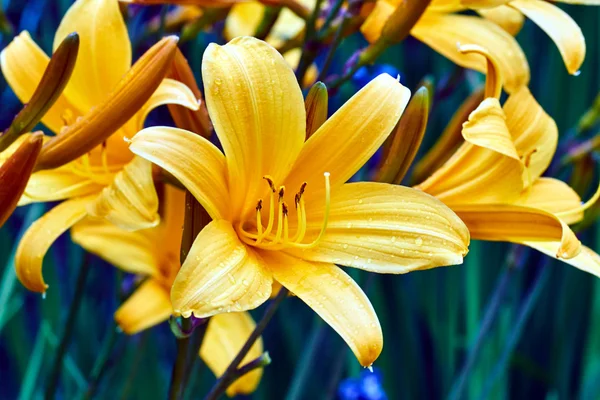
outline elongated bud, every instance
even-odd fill
[[[469,115],[480,105],[484,98],[484,89],[480,88],[469,96],[455,113],[436,143],[416,165],[413,171],[412,180],[413,183],[419,183],[423,181],[448,160],[464,140],[462,136],[462,126],[464,122],[468,120]]]
[[[429,99],[429,93],[426,87],[423,86],[415,92],[398,123],[384,144],[383,151],[383,155],[374,180],[379,182],[400,184],[413,161],[421,144],[427,125],[430,104]]]
[[[199,232],[207,225],[211,222],[211,218],[206,211],[189,191],[186,191],[184,224],[180,252],[180,262],[183,264]]]
[[[6,222],[16,207],[20,198],[24,192],[43,144],[43,136],[42,132],[35,132],[25,139],[18,148],[0,167],[0,227]]]
[[[198,110],[194,111],[180,105],[170,104],[168,106],[169,111],[177,127],[194,132],[208,139],[211,135],[213,130],[202,94],[197,84],[196,80],[187,60],[180,50],[177,48],[175,54],[168,76],[168,77],[183,83],[191,89],[194,95],[198,100],[200,106]]]
[[[384,41],[390,44],[397,44],[404,40],[421,17],[432,0],[405,0],[400,2],[400,3],[386,21],[383,27],[379,41]]]
[[[328,109],[328,94],[326,85],[321,82],[316,82],[311,88],[305,100],[306,116],[306,140],[313,135],[327,119]]]
[[[36,170],[55,168],[65,164],[87,153],[100,144],[132,118],[136,113],[157,89],[167,72],[174,57],[178,39],[174,35],[163,39],[147,51],[133,66],[121,80],[112,94],[106,99],[104,103],[94,108],[87,114],[45,144],[39,158]]]
[[[30,131],[43,117],[47,111],[51,108],[62,93],[72,74],[78,54],[80,40],[77,33],[70,33],[62,42],[53,55],[42,77],[42,78],[30,100],[16,116],[9,127],[0,137],[0,152],[4,151],[11,144],[21,135]]]

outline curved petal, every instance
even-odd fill
[[[28,32],[24,31],[20,35],[16,36],[13,40],[0,54],[0,65],[4,76],[11,88],[22,103],[28,103],[34,92],[41,80],[44,72],[49,62],[49,57],[37,45],[31,38]],[[65,115],[73,119],[82,114],[64,95],[60,95],[53,106],[47,111],[42,120],[45,125],[54,132],[58,133],[65,124]]]
[[[516,205],[473,205],[468,206],[453,207],[453,209],[469,228],[472,238],[481,240],[498,241],[506,241],[518,243],[538,242],[555,243],[553,250],[554,254],[564,259],[569,259],[578,255],[581,250],[581,244],[574,234],[567,225],[554,215],[540,209]]]
[[[331,176],[331,187],[333,191],[348,180],[355,172],[359,170],[384,142],[400,118],[410,98],[410,91],[397,80],[386,74],[381,74],[362,89],[347,102],[313,134],[305,144],[292,170],[285,181],[285,186],[295,192],[304,182],[308,183],[305,199],[307,206],[312,200],[321,205],[324,197],[323,174],[328,171]]]
[[[226,164],[224,155],[212,144],[200,136],[188,131],[169,127],[155,127],[142,130],[134,136],[130,144],[130,151],[150,161],[171,173],[188,189],[205,208],[209,215],[214,219],[224,219],[230,216],[228,188],[226,178]]]
[[[516,204],[540,209],[554,214],[579,209],[581,206],[581,199],[577,193],[566,183],[553,178],[541,178],[536,180],[534,184],[522,193],[521,197],[517,200]],[[565,217],[560,217],[566,224],[573,224],[582,220],[584,215],[583,210],[577,213],[569,214]]]
[[[516,91],[520,87],[528,84],[530,77],[530,71],[525,55],[515,39],[496,24],[482,18],[473,16],[440,14],[428,12],[424,14],[411,31],[412,35],[455,63],[466,68],[473,69],[486,73],[486,60],[477,54],[463,54],[458,51],[458,44],[475,44],[489,50],[493,57],[498,60],[504,81],[505,90],[509,93]]]
[[[362,290],[350,276],[333,264],[309,262],[278,252],[268,252],[262,252],[265,260],[273,272],[273,277],[308,305],[343,338],[355,355],[362,366],[370,366],[377,358],[381,352],[383,345],[383,338],[381,328],[376,314],[369,300]]]
[[[430,195],[417,190],[401,186],[379,183],[362,182],[343,185],[332,197],[329,217],[326,233],[315,248],[306,249],[286,250],[296,257],[312,261],[333,263],[381,273],[406,273],[412,271],[462,263],[463,257],[468,251],[469,233],[463,222],[444,204]],[[323,210],[307,210],[308,218],[308,237],[315,236],[319,233]]]
[[[261,21],[266,6],[256,1],[250,1],[234,4],[229,12],[225,21],[224,34],[225,38],[229,41],[235,38],[243,36],[252,36],[256,31]]]
[[[465,140],[470,143],[480,147],[489,149],[519,161],[519,156],[515,147],[513,140],[506,123],[506,118],[499,101],[495,98],[486,98],[470,115],[468,119],[463,125],[462,134]]]
[[[503,107],[506,117],[506,121],[519,155],[525,159],[527,167],[524,173],[524,183],[529,184],[544,173],[551,162],[557,147],[558,139],[558,129],[555,122],[542,108],[537,102],[527,87],[523,87],[509,96]]]
[[[96,0],[77,0],[69,9],[61,21],[54,38],[54,50],[67,35],[76,31],[80,37],[80,45],[77,61],[70,80],[64,91],[65,96],[73,103],[79,105],[84,113],[103,102],[108,96],[131,66],[131,45],[125,23],[119,9],[118,1]]]
[[[577,74],[584,60],[586,51],[585,39],[580,27],[577,24],[566,12],[548,2],[540,0],[512,0],[509,5],[518,10],[534,22],[550,36],[557,46],[561,54],[566,67],[570,74]]]
[[[511,135],[503,118],[502,112],[498,109],[499,105],[495,99],[487,99],[469,116],[469,120],[463,124],[463,136],[466,141],[446,163],[426,180],[416,187],[436,197],[449,205],[454,205],[484,203],[509,203],[515,201],[520,195],[524,187],[523,178],[524,165],[517,155],[511,140]]]
[[[467,8],[462,5],[462,0],[431,0],[429,7],[430,10],[438,12],[450,12],[461,11]]]
[[[560,260],[581,270],[589,273],[598,277],[600,277],[600,256],[591,249],[585,246],[581,246],[581,252],[576,257],[568,259],[558,258]],[[537,250],[551,257],[557,258],[556,255],[556,249],[559,243],[543,242],[524,242],[522,243]]]
[[[154,280],[150,279],[142,284],[119,308],[114,315],[115,320],[121,329],[127,334],[132,335],[165,321],[169,318],[172,313],[172,307],[170,302],[168,289],[161,284]]]
[[[266,268],[262,259],[240,241],[231,224],[223,220],[217,220],[208,224],[197,237],[173,284],[171,298],[175,314],[188,317],[193,313],[198,319],[225,312],[250,310],[257,307],[267,300],[271,294],[272,278],[271,274]]]
[[[384,26],[389,18],[393,13],[396,8],[396,6],[384,0],[380,0],[375,2],[373,9],[366,18],[363,24],[361,25],[360,30],[368,42],[373,43],[377,41],[381,35]]]
[[[478,9],[477,12],[482,16],[498,25],[507,32],[513,36],[515,36],[519,33],[525,22],[525,18],[523,14],[517,10],[506,5],[502,5],[500,6],[488,9]]]
[[[209,321],[205,336],[199,353],[201,358],[218,378],[222,375],[241,349],[254,329],[256,325],[249,313],[243,312],[241,313],[226,313],[213,316]],[[238,379],[227,388],[227,396],[232,397],[238,394],[250,394],[255,390],[262,376],[263,368],[254,370]],[[260,336],[239,365],[240,367],[261,356],[263,352],[263,340]]]
[[[42,267],[43,259],[47,251],[54,241],[87,214],[86,209],[87,205],[93,200],[93,197],[84,197],[63,202],[51,210],[31,225],[24,235],[19,244],[15,258],[16,275],[21,282],[27,289],[37,292],[44,293],[48,287],[45,283],[42,276]]]
[[[91,253],[95,254],[109,263],[124,271],[131,273],[160,277],[161,275],[158,243],[160,243],[157,229],[149,229],[132,232],[121,229],[111,223],[104,220],[97,220],[90,218],[86,218],[74,225],[71,229],[71,237],[73,241]]]
[[[92,216],[106,219],[122,229],[133,231],[140,229],[145,229],[157,226],[160,221],[158,213],[158,198],[152,176],[152,163],[138,155],[116,175],[112,184],[104,189],[93,204],[89,207],[88,212]]]
[[[254,209],[259,198],[267,193],[268,188],[262,177],[269,174],[278,184],[287,174],[300,151],[304,140],[306,122],[303,96],[293,72],[282,57],[274,48],[255,38],[241,37],[233,40],[223,47],[211,43],[204,54],[202,68],[207,107],[226,156],[232,215],[241,216]]]

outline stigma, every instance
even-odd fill
[[[290,230],[290,220],[291,209],[285,200],[286,190],[285,186],[276,187],[273,179],[269,176],[262,177],[270,187],[267,225],[263,225],[263,216],[266,211],[263,199],[259,199],[255,208],[256,212],[256,218],[254,222],[256,233],[245,229],[243,220],[239,223],[238,230],[241,240],[246,244],[266,250],[280,250],[286,248],[294,248],[307,249],[315,246],[321,241],[327,227],[330,207],[330,175],[327,171],[324,175],[325,181],[325,211],[320,232],[316,238],[309,242],[304,241],[307,231],[307,218],[304,195],[307,186],[306,182],[302,184],[298,191],[294,196],[294,207],[297,221],[294,227]]]

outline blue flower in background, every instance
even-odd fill
[[[348,378],[339,385],[337,396],[339,400],[387,400],[388,398],[383,389],[382,384],[382,375],[380,369],[374,369],[373,372],[366,369],[357,377]]]
[[[399,70],[395,67],[391,65],[387,64],[377,64],[375,65],[363,66],[356,72],[352,79],[352,81],[356,86],[361,87],[365,86],[369,82],[376,77],[381,74],[386,73],[393,77],[402,76]]]

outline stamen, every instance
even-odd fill
[[[321,230],[317,238],[312,242],[308,244],[294,243],[293,246],[299,248],[306,249],[311,248],[315,246],[320,242],[324,235],[327,227],[330,209],[330,181],[329,179],[330,175],[329,171],[324,173],[325,181],[325,212],[324,216]],[[302,199],[301,200],[301,209],[304,205]]]
[[[264,176],[263,175],[263,179],[267,181],[273,193],[277,192],[276,191],[274,184],[274,182],[272,178],[268,175]]]
[[[284,201],[282,204],[283,224],[283,242],[281,243],[285,244],[289,242],[289,230],[288,213],[288,209],[287,205]]]
[[[262,177],[267,181],[271,189],[270,197],[269,210],[269,217],[267,226],[263,234],[259,234],[256,240],[256,244],[260,244],[263,238],[270,234],[273,227],[275,217],[274,212],[275,214],[275,208],[274,204],[275,200],[275,196],[274,195],[276,191],[274,186],[273,181],[269,176]]]
[[[105,140],[102,144],[101,153],[101,159],[103,170],[106,174],[110,173],[108,166],[108,161],[107,157],[108,155],[107,148],[107,144]]]
[[[279,190],[278,210],[277,217],[278,221],[276,235],[274,241],[270,244],[278,244],[281,239],[282,230],[283,226],[283,208],[284,204],[283,199],[285,188],[284,186],[281,186]],[[286,208],[287,210],[287,205]]]
[[[566,217],[578,213],[583,212],[593,206],[597,202],[600,197],[600,184],[599,184],[596,191],[593,195],[588,201],[581,205],[571,210],[555,213],[556,217]]]
[[[256,207],[256,221],[258,237],[259,238],[262,239],[263,230],[262,223],[262,219],[261,215],[262,205],[263,200],[261,199],[260,198]],[[258,238],[257,240],[258,243]]]

